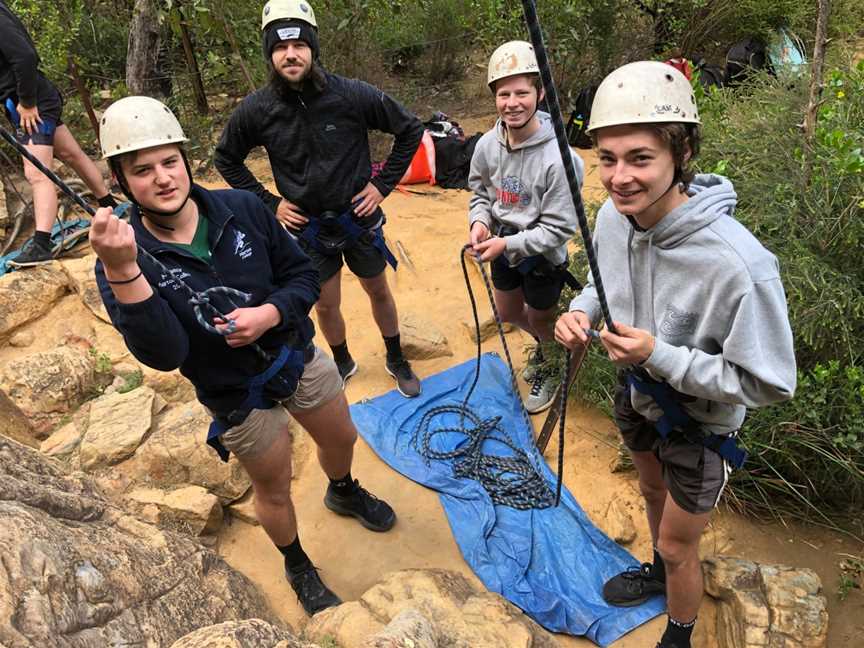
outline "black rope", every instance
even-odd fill
[[[557,497],[551,490],[533,456],[520,448],[502,425],[500,415],[482,420],[468,404],[479,380],[481,364],[482,345],[477,304],[468,273],[465,252],[472,247],[467,244],[460,252],[462,270],[471,305],[477,336],[477,349],[473,379],[465,397],[460,405],[443,405],[432,408],[423,415],[411,440],[419,453],[428,460],[453,460],[453,476],[479,481],[495,505],[503,505],[520,510],[549,508],[558,504],[561,490],[562,462],[558,465]],[[518,399],[528,430],[532,429],[531,421],[520,395],[516,376],[503,328],[494,300],[491,283],[482,262],[477,263],[488,295],[510,374],[512,388]],[[433,440],[437,435],[461,434],[467,439],[450,451],[438,451],[433,448]],[[509,449],[512,455],[486,453],[483,449],[487,442],[499,443]],[[446,425],[442,422],[433,428],[435,418],[458,416],[458,425]]]
[[[237,297],[245,301],[249,301],[250,295],[236,289],[224,286],[213,287],[201,292],[196,291],[154,256],[138,245],[137,253],[156,267],[161,272],[172,278],[189,296],[189,302],[193,305],[197,320],[202,327],[212,333],[225,336],[235,331],[236,324],[211,303],[211,295],[222,293],[233,306],[238,307],[230,297]],[[34,156],[5,129],[0,126],[0,136],[11,145],[79,206],[92,217],[96,215],[95,209],[50,169]],[[224,331],[220,331],[206,321],[202,309],[206,309],[212,316],[220,318],[228,324]],[[247,345],[269,364],[273,363],[274,357],[256,343]]]
[[[523,11],[536,57],[549,111],[578,221],[585,251],[602,312],[607,327],[610,332],[616,333],[607,301],[604,287],[592,241],[592,236],[585,213],[571,152],[567,139],[557,93],[552,76],[534,0],[522,0]]]

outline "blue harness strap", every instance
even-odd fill
[[[370,243],[381,252],[388,264],[395,270],[397,269],[398,261],[386,244],[381,226],[371,230],[360,226],[355,221],[350,212],[343,212],[334,220],[345,236],[345,247],[350,247],[365,237],[372,236]],[[333,250],[328,248],[321,242],[320,237],[322,226],[322,219],[313,217],[301,233],[299,238],[323,254],[333,254]]]
[[[273,400],[264,397],[263,392],[265,385],[278,374],[286,381],[293,381],[293,387],[291,391],[295,390],[304,370],[305,350],[290,349],[283,345],[278,356],[266,370],[250,378],[247,384],[247,397],[238,409],[234,410],[224,418],[218,418],[214,417],[209,428],[206,443],[215,449],[221,460],[227,463],[230,453],[221,442],[220,437],[230,428],[241,424],[253,409],[270,409],[277,403]]]
[[[737,445],[737,439],[731,435],[720,435],[713,433],[706,433],[701,427],[685,410],[676,398],[677,393],[667,382],[654,380],[647,375],[640,375],[631,370],[626,373],[628,384],[638,392],[652,398],[664,414],[654,424],[662,439],[666,439],[677,429],[686,434],[695,432],[695,438],[685,436],[689,440],[698,443],[718,454],[736,469],[740,469],[746,461],[747,453]]]

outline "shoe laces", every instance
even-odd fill
[[[639,580],[649,578],[653,578],[653,564],[645,562],[638,566],[632,566],[627,569],[627,571],[622,573],[622,577],[628,580]]]
[[[536,397],[540,396],[542,390],[545,382],[547,378],[543,372],[538,370],[535,374],[533,378],[531,383],[530,396]]]

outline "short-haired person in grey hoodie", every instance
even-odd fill
[[[615,420],[636,466],[654,546],[653,562],[609,579],[602,595],[610,603],[623,606],[638,605],[654,595],[667,595],[668,621],[659,648],[688,648],[703,591],[698,548],[699,538],[727,482],[731,469],[745,459],[735,440],[747,409],[791,399],[796,385],[796,366],[786,301],[777,260],[733,215],[737,196],[730,181],[717,175],[694,175],[689,166],[698,152],[700,137],[698,112],[689,82],[680,72],[660,62],[633,62],[614,71],[598,86],[588,127],[600,160],[599,171],[609,197],[598,213],[592,241],[616,333],[603,329],[599,340],[620,370],[614,409]],[[556,339],[570,349],[588,342],[585,330],[601,321],[601,307],[592,277],[555,326]]]
[[[543,93],[533,46],[523,41],[511,41],[498,48],[490,58],[487,81],[494,95],[499,117],[493,129],[484,134],[478,142],[471,162],[469,185],[473,193],[469,210],[470,242],[482,261],[490,261],[496,306],[502,319],[518,326],[538,340],[534,365],[541,361],[539,342],[553,342],[556,307],[565,282],[568,278],[566,245],[576,231],[577,219],[549,115],[537,109]],[[522,374],[532,382],[526,408],[531,414],[550,407],[554,393],[553,377],[535,369],[532,374]],[[584,166],[579,156],[573,155],[578,177],[581,183]]]

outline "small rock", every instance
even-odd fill
[[[614,499],[610,503],[607,509],[601,526],[607,536],[617,543],[623,545],[627,545],[633,542],[637,536],[637,532],[632,517],[620,499]]]
[[[35,337],[33,333],[29,331],[18,331],[12,335],[9,341],[10,346],[18,348],[23,348],[31,346],[35,340]]]
[[[498,331],[494,317],[491,316],[480,323],[480,341],[483,342],[497,335]],[[473,320],[471,321],[462,321],[462,325],[471,340],[476,344],[478,340],[477,339],[476,329]],[[510,323],[504,322],[502,326],[505,333],[509,333],[515,330],[516,326]]]
[[[400,315],[400,331],[402,348],[406,358],[413,360],[418,360],[453,356],[453,353],[445,336],[430,323],[422,320],[416,316],[409,313]]]
[[[19,326],[42,316],[69,289],[69,280],[57,261],[50,264],[29,268],[25,271],[11,272],[0,276],[0,337],[6,336]]]
[[[408,608],[396,615],[384,629],[364,641],[362,648],[439,648],[439,631],[432,622],[416,609]]]
[[[83,304],[97,317],[110,325],[111,321],[102,301],[96,280],[94,270],[96,255],[94,253],[84,257],[75,259],[64,259],[61,263],[69,278],[69,282],[73,289],[79,296]]]
[[[155,506],[158,510],[158,523],[181,527],[187,530],[193,535],[202,535],[211,534],[218,530],[222,523],[223,513],[219,499],[199,486],[187,486],[187,487],[168,492],[157,489],[137,489],[128,494],[127,498],[140,508]]]
[[[101,466],[109,466],[120,462],[133,454],[150,430],[152,421],[155,392],[151,389],[144,387],[125,394],[116,393],[101,397],[91,404],[90,423],[81,444],[80,459],[82,469],[89,471]]]
[[[65,456],[71,454],[78,446],[82,437],[82,432],[74,422],[69,422],[54,432],[45,440],[40,445],[40,451],[44,454],[57,457]]]

